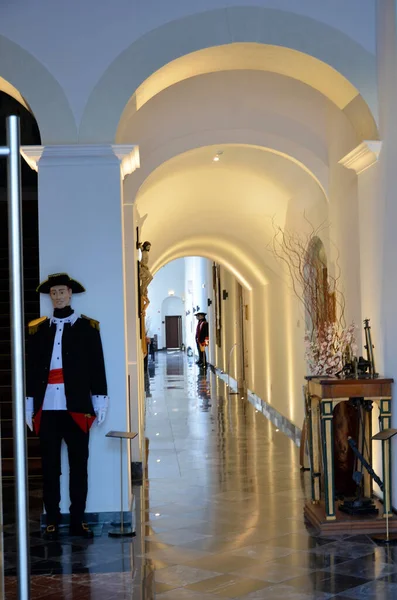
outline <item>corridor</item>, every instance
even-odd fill
[[[31,489],[31,529],[32,599],[115,600],[218,600],[222,598],[246,600],[325,600],[329,598],[362,599],[397,597],[397,552],[376,547],[367,536],[332,540],[316,538],[303,521],[304,489],[309,476],[300,474],[298,448],[246,400],[235,394],[228,395],[225,385],[214,373],[202,374],[192,359],[179,352],[157,354],[155,362],[150,361],[146,385],[146,434],[148,442],[148,476],[143,486],[135,487],[137,534],[132,540],[109,539],[106,526],[96,526],[94,540],[83,541],[62,536],[58,542],[45,543],[39,533],[40,496],[37,490]],[[5,547],[6,600],[16,599],[14,526],[6,513]]]

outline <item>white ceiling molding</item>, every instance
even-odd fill
[[[21,146],[20,153],[32,170],[38,171],[38,164],[40,160],[44,150],[45,146]]]
[[[381,150],[382,142],[373,140],[365,140],[353,150],[341,159],[339,160],[339,164],[347,168],[355,171],[357,175],[363,172],[377,162]]]
[[[136,145],[120,145],[112,145],[112,149],[115,155],[120,160],[121,172],[123,180],[130,174],[140,167],[140,162],[139,147]]]
[[[20,151],[22,156],[30,167],[34,170],[38,171],[40,161],[42,160],[51,165],[68,165],[91,164],[100,160],[108,162],[113,161],[117,158],[120,163],[121,174],[123,179],[140,167],[139,147],[136,145],[115,145],[105,144],[103,145],[67,145],[45,146],[22,146]]]

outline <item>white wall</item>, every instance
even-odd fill
[[[208,297],[207,260],[199,257],[185,257],[185,304],[186,311],[191,311],[186,317],[185,332],[186,330],[186,347],[190,347],[197,353],[196,346],[195,335],[197,324],[197,320],[194,314],[193,309],[197,312],[197,306],[200,312],[208,313],[208,306],[207,299]]]
[[[100,321],[108,385],[109,408],[105,422],[99,427],[95,422],[90,432],[89,487],[86,512],[118,511],[120,507],[120,453],[118,441],[104,436],[109,430],[128,431],[127,366],[125,335],[125,318],[122,227],[122,208],[120,166],[110,147],[104,148],[102,157],[98,154],[81,156],[77,147],[73,146],[59,150],[46,149],[40,161],[39,181],[40,276],[42,280],[52,273],[66,271],[86,287],[87,293],[73,296],[73,306],[77,312],[86,314]],[[66,449],[64,448],[62,466],[61,488],[62,492],[61,511],[67,514],[69,510],[68,475]],[[124,497],[126,509],[129,489],[130,469],[125,458]],[[42,314],[51,314],[50,302],[47,296],[42,296],[41,303]],[[122,450],[127,456],[127,444]]]
[[[179,306],[174,308],[178,312],[164,312],[164,301],[169,298],[169,292],[173,290],[175,299],[179,298],[180,302],[184,302],[185,296],[185,263],[183,258],[169,263],[156,272],[153,279],[148,288],[150,303],[147,312],[147,320],[150,338],[157,333],[158,339],[158,349],[165,347],[165,324],[163,323],[165,315],[182,315],[184,321],[184,310]]]

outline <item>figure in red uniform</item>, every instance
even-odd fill
[[[49,294],[54,308],[52,317],[43,317],[29,323],[29,334],[27,340],[26,386],[27,395],[26,406],[26,418],[28,426],[36,432],[40,439],[43,477],[43,498],[47,516],[47,526],[43,537],[51,540],[56,539],[61,516],[59,507],[60,499],[61,450],[62,439],[67,443],[70,473],[70,534],[90,538],[94,534],[84,521],[87,492],[87,465],[89,450],[89,430],[94,420],[99,424],[104,421],[108,406],[108,395],[104,361],[98,322],[91,318],[76,314],[70,305],[73,293],[84,293],[84,287],[65,273],[57,273],[48,277],[36,290],[40,293]]]
[[[199,359],[196,363],[200,366],[205,369],[207,368],[207,361],[205,349],[208,344],[209,334],[208,323],[206,319],[206,313],[202,312],[199,312],[195,315],[198,320],[196,331],[196,341]]]

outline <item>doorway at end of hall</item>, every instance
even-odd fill
[[[166,316],[165,319],[166,348],[169,349],[181,348],[182,342],[182,316]]]

